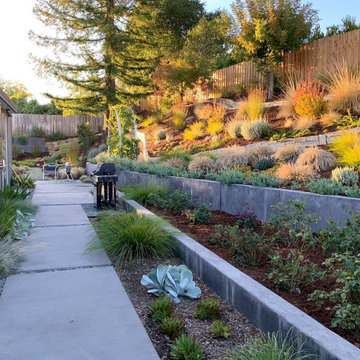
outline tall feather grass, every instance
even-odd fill
[[[330,83],[328,87],[329,94],[330,99],[329,104],[331,109],[337,111],[346,112],[348,109],[353,112],[360,114],[360,71],[354,70],[344,64],[342,65],[336,65],[330,73]]]

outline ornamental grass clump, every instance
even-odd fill
[[[338,183],[343,186],[348,186],[352,187],[357,185],[359,180],[359,175],[355,172],[353,168],[347,167],[342,168],[336,167],[332,172],[332,180]]]
[[[96,227],[98,238],[100,240],[94,240],[90,243],[89,250],[104,248],[116,265],[126,262],[132,263],[132,262],[151,257],[170,257],[174,255],[175,243],[170,234],[164,230],[161,221],[151,217],[141,216],[135,213],[121,214],[115,214],[103,213],[99,215]]]
[[[164,198],[166,194],[169,190],[164,186],[155,184],[150,182],[143,185],[129,185],[122,189],[125,194],[125,198],[133,200],[143,205],[147,205],[149,203],[149,199],[152,194],[158,196],[162,197]]]
[[[217,159],[215,163],[215,166],[217,170],[226,170],[231,169],[237,166],[241,167],[242,166],[247,166],[249,162],[249,154],[247,150],[243,148],[235,147],[231,148],[229,148],[222,150]]]
[[[241,130],[242,122],[241,120],[233,119],[226,125],[226,130],[229,135],[232,139],[240,138],[242,137]]]
[[[257,160],[265,158],[271,158],[273,154],[273,151],[270,146],[263,145],[259,145],[257,146],[253,146],[247,150],[248,154],[249,157],[252,162],[254,162]]]
[[[360,169],[360,135],[355,132],[349,131],[335,139],[335,141],[331,144],[331,148],[332,152],[334,152],[337,157],[338,162],[343,165]]]
[[[274,157],[275,161],[281,164],[289,164],[287,163],[293,164],[296,162],[300,154],[304,151],[303,147],[298,145],[293,144],[289,144],[282,147],[275,151]]]
[[[316,173],[312,166],[308,165],[302,165],[296,164],[289,163],[285,164],[281,164],[276,173],[277,177],[283,182],[305,182],[315,178]]]
[[[244,121],[242,124],[241,129],[241,133],[245,140],[251,141],[255,140],[259,140],[266,136],[270,133],[270,127],[269,123],[265,120],[261,119],[256,119],[258,120],[248,121]]]
[[[177,157],[173,157],[164,162],[166,165],[174,168],[181,169],[186,169],[188,165],[187,161],[181,158]]]
[[[325,98],[324,90],[325,90],[323,83],[319,80],[313,79],[309,70],[308,78],[301,83],[300,87],[296,90],[295,95],[293,100],[294,104],[294,109],[297,115],[307,118],[312,118],[317,117],[327,112],[327,104]]]
[[[339,65],[335,66],[334,70],[330,74],[330,83],[328,87],[329,95],[329,105],[332,110],[340,111],[344,113],[349,110],[358,114],[360,114],[360,72],[356,70],[350,68],[344,63],[343,65]]]
[[[289,334],[283,339],[281,335],[274,333],[268,333],[267,335],[253,339],[244,347],[225,360],[297,360],[314,359],[313,355],[303,355],[301,347],[299,348],[297,343],[291,340]]]
[[[189,170],[194,171],[202,171],[207,174],[208,173],[214,171],[215,167],[215,163],[213,159],[208,156],[196,156],[189,164]]]
[[[336,160],[334,156],[329,152],[321,149],[317,147],[310,147],[312,148],[307,148],[304,152],[300,154],[296,162],[297,165],[303,166],[307,165],[312,166],[315,171],[328,171],[334,168]]]
[[[204,127],[205,129],[205,125],[203,122],[199,121],[192,124],[186,129],[185,130],[183,134],[185,140],[197,140],[205,136],[205,132]]]
[[[247,100],[240,105],[236,115],[237,119],[247,119],[251,121],[254,121],[262,117],[264,110],[264,103],[266,100],[265,92],[260,88],[255,88],[249,92]]]
[[[180,103],[173,106],[172,109],[173,118],[172,119],[172,124],[176,129],[180,131],[184,129],[186,125],[186,120],[188,112],[187,108],[186,108],[185,104],[181,103]]]

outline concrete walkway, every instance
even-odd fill
[[[0,360],[160,360],[105,252],[88,253],[84,252],[87,242],[96,234],[80,204],[94,202],[90,192],[91,186],[82,183],[38,182],[32,202],[39,205],[36,221],[36,227],[24,245],[27,260],[22,264],[18,274],[8,277],[0,298]]]

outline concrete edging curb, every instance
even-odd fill
[[[356,347],[312,318],[230,264],[173,226],[167,225],[166,228],[171,230],[180,246],[185,264],[191,268],[200,278],[220,296],[228,301],[251,322],[263,331],[279,332],[286,334],[291,330],[299,348],[302,344],[304,350],[319,357],[315,359],[326,360],[360,360],[360,350]],[[119,200],[126,211],[134,211],[144,216],[157,216],[134,201],[121,199],[123,194],[119,193]]]

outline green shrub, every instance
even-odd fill
[[[28,136],[20,135],[21,136],[16,136],[16,138],[20,144],[25,146],[26,145],[28,144]]]
[[[359,331],[360,329],[360,261],[359,254],[355,255],[345,254],[334,254],[332,257],[325,260],[324,265],[328,268],[327,276],[336,279],[336,282],[342,285],[330,291],[323,291],[317,290],[309,296],[309,300],[314,300],[319,307],[326,306],[327,310],[329,302],[333,304],[331,310],[333,311],[334,315],[331,323],[333,327],[340,327],[344,329]]]
[[[194,313],[194,316],[203,320],[208,319],[215,319],[219,314],[220,309],[218,301],[212,298],[202,300],[198,305],[197,308]]]
[[[274,162],[271,158],[265,157],[264,158],[260,158],[255,161],[254,165],[254,169],[260,171],[266,170],[271,168],[274,166]]]
[[[30,135],[31,137],[40,138],[45,138],[46,134],[45,130],[43,128],[39,127],[33,127],[31,131],[31,135]]]
[[[203,175],[204,177],[204,172],[200,170],[196,171],[198,170],[190,170],[189,172],[181,175],[182,176],[187,177],[185,178],[196,179],[200,179]]]
[[[174,315],[175,306],[173,302],[167,297],[161,297],[153,301],[149,306],[149,311],[151,316],[154,320],[158,322],[161,322],[165,319]]]
[[[267,278],[272,280],[277,288],[286,290],[292,293],[301,293],[301,289],[300,286],[315,282],[319,277],[321,275],[316,265],[305,258],[301,251],[291,250],[284,259],[282,253],[279,251],[274,251],[270,256],[271,269],[267,275]]]
[[[12,146],[12,153],[13,159],[17,159],[19,157],[24,154],[24,151],[14,144]]]
[[[180,148],[176,148],[176,149],[167,153],[162,155],[160,159],[162,161],[166,161],[172,158],[179,158],[187,162],[187,163],[191,161],[192,158],[189,152],[185,151],[184,151]]]
[[[87,183],[90,184],[92,183],[92,179],[86,175],[82,175],[79,180],[83,183]]]
[[[241,172],[237,170],[230,170],[223,172],[219,177],[219,181],[224,184],[228,185],[233,184],[248,184],[249,181],[244,173]]]
[[[169,233],[165,231],[160,221],[154,218],[141,216],[135,213],[109,215],[108,213],[99,214],[98,222],[96,225],[97,233],[100,243],[95,240],[90,244],[90,249],[96,249],[103,247],[114,261],[117,264],[127,261],[131,263],[138,260],[149,257],[163,257],[172,256],[175,247],[175,243]]]
[[[269,175],[257,175],[250,179],[250,184],[254,186],[261,187],[279,187],[280,183],[280,182],[278,179],[270,177]]]
[[[130,159],[117,157],[118,156],[112,156],[108,159],[115,164],[116,170],[121,171],[131,171],[135,170],[135,167],[133,163]]]
[[[56,132],[55,132],[48,137],[49,141],[55,141],[66,140],[68,137],[62,133],[58,131]]]
[[[323,178],[325,179],[320,179],[316,181],[310,181],[307,185],[307,186],[310,191],[311,192],[326,195],[338,195],[345,194],[345,190],[344,187],[339,184],[331,179],[327,179]]]
[[[335,223],[330,219],[328,219],[328,226],[319,230],[318,235],[318,240],[321,244],[325,254],[335,250],[336,253],[343,254],[348,253],[355,256],[360,252],[360,213],[355,212],[351,214],[351,217],[346,217],[345,226],[339,223]]]
[[[143,205],[147,205],[149,202],[149,198],[151,194],[154,194],[164,198],[168,190],[167,188],[161,185],[157,185],[152,183],[147,183],[143,185],[129,185],[122,189],[123,191],[126,195],[126,199],[131,199]]]
[[[230,246],[230,250],[232,257],[232,261],[235,266],[254,265],[260,265],[266,261],[269,250],[269,246],[266,242],[265,238],[253,231],[253,227],[244,228],[242,233],[239,232],[239,225],[232,226],[215,225],[215,235],[212,237],[211,242],[219,246]]]
[[[45,158],[43,159],[45,163],[57,163],[62,160],[62,158],[61,154],[57,154],[51,157]]]
[[[187,216],[191,222],[192,221],[195,225],[198,224],[209,224],[211,220],[211,211],[209,207],[204,204],[201,204],[200,206],[196,208],[193,212],[187,212]]]
[[[230,330],[228,326],[223,322],[219,320],[215,320],[212,324],[210,330],[212,336],[216,338],[223,338],[227,339],[230,335]]]
[[[192,336],[183,334],[176,341],[174,345],[172,345],[171,352],[171,359],[176,360],[203,360],[204,358],[203,350],[201,346]]]
[[[107,148],[106,144],[101,144],[100,146],[93,148],[90,149],[87,156],[88,158],[89,159],[94,158],[99,154],[107,150]]]
[[[332,172],[332,180],[339,184],[343,186],[355,186],[358,184],[359,178],[358,174],[355,172],[353,168],[347,167],[342,168],[336,167]]]
[[[289,340],[289,333],[283,340],[280,334],[272,333],[273,334],[268,333],[267,335],[253,339],[244,347],[240,350],[238,350],[226,360],[298,360],[313,359],[313,355],[303,355],[301,347],[298,349],[298,344],[294,341]]]
[[[168,317],[164,319],[163,319],[161,327],[162,332],[166,335],[170,337],[171,339],[175,339],[181,335],[183,330],[184,326],[183,322],[179,319],[175,317]]]
[[[157,140],[162,140],[166,139],[167,134],[166,131],[167,130],[162,129],[158,129],[155,133],[154,135]]]
[[[268,122],[266,120],[258,119],[259,120],[251,121],[244,121],[242,124],[241,129],[241,133],[245,140],[251,141],[255,140],[259,140],[269,135],[270,131],[270,126]]]
[[[40,147],[36,145],[35,147],[34,145],[33,154],[35,157],[40,157],[41,155],[41,151]]]
[[[205,175],[206,180],[215,181],[219,181],[219,176],[218,174],[214,172],[211,172]]]
[[[77,141],[74,140],[68,144],[63,144],[60,148],[59,153],[63,159],[64,158],[67,162],[68,161],[70,160],[73,165],[79,163],[80,150]]]
[[[360,198],[360,187],[347,187],[349,188],[345,188],[345,195],[349,197]]]
[[[168,198],[168,207],[173,213],[177,214],[181,214],[182,211],[185,210],[189,208],[191,204],[191,200],[189,194],[186,192],[178,190],[176,190],[170,194]]]
[[[86,151],[88,151],[92,145],[96,143],[97,138],[95,134],[88,123],[84,124],[79,124],[77,127],[77,135],[79,139],[82,148]]]
[[[284,203],[286,204],[280,203],[271,207],[273,211],[270,215],[270,221],[276,229],[282,229],[278,231],[278,237],[286,247],[293,248],[303,244],[312,243],[314,240],[311,224],[315,223],[316,224],[318,220],[316,214],[305,214],[306,204],[299,200],[289,200]],[[284,237],[284,229],[288,236]]]

